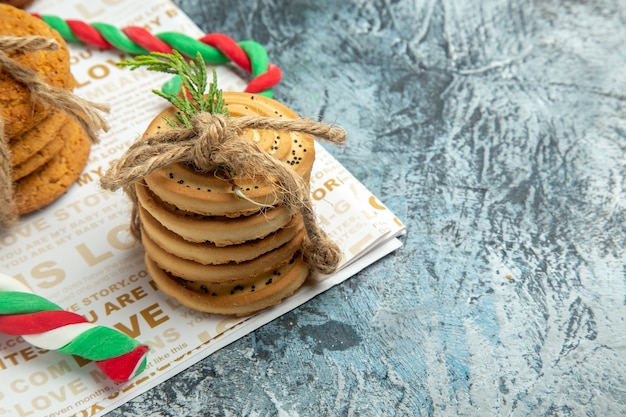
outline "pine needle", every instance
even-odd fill
[[[201,112],[208,112],[214,114],[228,114],[222,95],[222,90],[217,87],[217,76],[215,68],[211,68],[213,81],[209,84],[207,93],[207,72],[205,62],[201,54],[197,53],[196,59],[186,60],[178,51],[173,50],[171,54],[152,52],[148,55],[137,55],[134,60],[129,60],[118,63],[118,65],[128,67],[132,70],[143,68],[152,71],[178,75],[182,79],[181,94],[165,93],[159,90],[152,90],[153,93],[167,100],[181,112],[176,113],[177,121],[188,128],[192,128],[191,121],[195,115]],[[179,125],[173,119],[165,118],[166,122],[175,127]]]

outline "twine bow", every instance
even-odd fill
[[[314,269],[327,274],[335,270],[341,259],[341,253],[338,247],[318,225],[311,203],[308,184],[290,167],[270,155],[255,143],[241,136],[241,131],[245,129],[266,129],[305,133],[336,144],[345,143],[345,130],[325,124],[303,119],[282,119],[260,116],[248,116],[229,118],[221,114],[199,113],[192,120],[192,128],[181,127],[140,138],[128,149],[124,156],[113,164],[101,179],[101,184],[105,189],[114,190],[121,188],[127,193],[133,205],[131,229],[136,238],[140,239],[140,230],[134,184],[160,168],[176,163],[190,163],[200,171],[211,172],[221,166],[229,167],[241,178],[262,179],[275,184],[284,204],[294,210],[302,213],[307,234],[302,249],[305,259]]]
[[[35,72],[16,63],[6,52],[11,51],[32,52],[46,50],[59,50],[59,44],[53,39],[40,36],[27,36],[23,37],[11,36],[0,36],[0,70],[6,72],[16,81],[26,86],[33,101],[40,101],[46,105],[60,110],[68,114],[78,121],[93,144],[98,141],[95,131],[100,130],[107,131],[108,127],[105,121],[97,111],[108,112],[109,106],[90,102],[75,95],[70,91],[60,88],[51,87],[39,78]],[[0,197],[2,201],[0,208],[0,229],[9,228],[17,222],[18,214],[13,194],[13,186],[11,178],[11,154],[4,128],[4,123],[9,121],[0,120]]]

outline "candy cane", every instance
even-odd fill
[[[118,382],[125,382],[142,372],[146,366],[146,357],[149,347],[114,329],[89,323],[85,318],[78,314],[64,310],[59,306],[48,300],[32,293],[28,287],[19,281],[4,274],[0,274],[0,332],[15,336],[21,335],[25,341],[40,348],[78,356],[91,360],[112,380]]]
[[[116,49],[133,54],[146,54],[150,52],[171,53],[172,49],[176,49],[182,54],[193,59],[199,51],[206,63],[217,65],[225,64],[231,62],[254,76],[244,91],[272,97],[273,93],[272,87],[278,84],[283,76],[279,67],[269,62],[267,51],[261,44],[251,40],[236,42],[226,35],[218,33],[206,34],[199,39],[195,39],[185,34],[174,32],[167,32],[152,34],[144,28],[136,26],[130,26],[120,29],[112,25],[104,23],[87,23],[79,20],[71,19],[64,20],[59,17],[51,15],[42,15],[34,13],[33,15],[41,19],[58,32],[66,41],[80,43],[103,49]],[[163,87],[164,92],[177,92],[181,82],[177,80]]]

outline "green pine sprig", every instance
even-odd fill
[[[208,112],[214,114],[228,114],[222,96],[222,90],[217,87],[217,77],[215,68],[212,69],[213,82],[209,84],[207,93],[207,74],[205,62],[199,51],[195,59],[186,60],[178,51],[173,50],[171,54],[152,52],[148,55],[140,55],[131,60],[121,62],[117,65],[129,67],[133,70],[143,67],[151,71],[174,74],[180,77],[182,82],[181,94],[165,93],[159,90],[151,90],[157,95],[167,100],[180,111],[176,113],[177,120],[184,126],[188,128],[192,127],[191,121],[195,115],[201,112]],[[165,118],[170,125],[177,127],[177,123],[169,118]]]

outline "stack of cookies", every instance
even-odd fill
[[[53,109],[32,98],[28,87],[18,82],[0,67],[0,117],[4,124],[4,139],[8,144],[11,154],[11,176],[14,186],[14,197],[19,214],[25,214],[41,208],[51,203],[67,191],[71,184],[75,182],[86,164],[90,149],[90,141],[76,121],[64,112]],[[74,78],[70,72],[69,55],[65,42],[59,34],[40,19],[10,5],[0,4],[0,36],[11,36],[24,37],[34,35],[55,39],[61,47],[57,50],[29,52],[7,51],[7,55],[20,65],[35,72],[39,78],[50,86],[71,91],[74,84]]]
[[[139,215],[147,269],[161,290],[168,295],[178,299],[180,303],[196,310],[220,314],[245,315],[276,304],[297,290],[309,275],[309,268],[299,251],[306,233],[301,215],[280,204],[281,196],[274,184],[251,178],[230,178],[224,167],[218,167],[214,172],[202,173],[184,164],[173,164],[154,172],[136,185]],[[308,183],[315,156],[313,138],[307,134],[248,129],[242,132],[243,136],[256,143],[269,154],[286,163]],[[231,117],[250,115],[294,119],[298,116],[291,109],[272,99],[247,93],[224,93],[223,97]],[[156,117],[146,130],[145,136],[170,128],[162,116],[172,116],[173,108]],[[234,190],[241,190],[245,196],[237,195]]]

